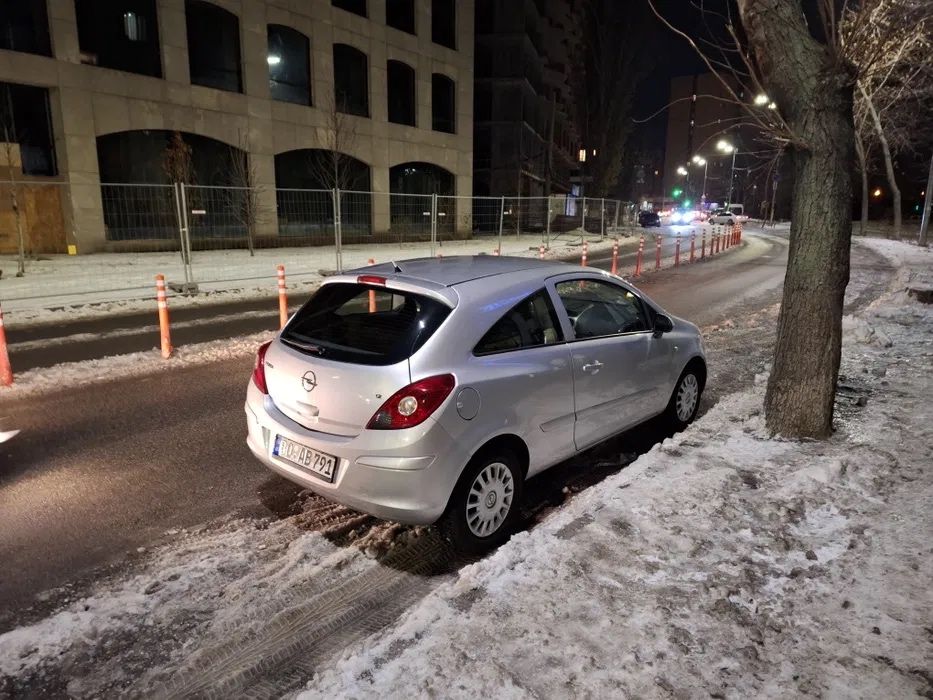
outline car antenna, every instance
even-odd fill
[[[392,261],[393,268],[396,273],[401,273],[402,271],[398,264],[394,261]]]

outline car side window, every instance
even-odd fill
[[[551,344],[560,342],[562,338],[555,312],[547,292],[542,289],[521,301],[496,322],[477,344],[473,351],[475,355],[484,355]]]
[[[561,282],[555,285],[556,291],[570,319],[576,339],[599,337],[627,333],[646,331],[650,330],[650,323],[643,304],[637,296],[628,290],[616,285],[599,280],[581,279]]]

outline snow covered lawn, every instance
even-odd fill
[[[933,388],[933,311],[895,291],[871,306],[860,320],[875,333],[846,333],[836,436],[824,443],[768,439],[761,412],[764,376],[753,389],[723,400],[689,430],[661,444],[616,475],[582,493],[540,526],[516,536],[487,559],[461,570],[457,580],[438,589],[410,611],[392,629],[347,651],[335,665],[310,681],[304,698],[339,697],[785,697],[802,694],[829,697],[929,697],[933,690],[933,545],[933,430],[928,400]],[[922,273],[930,268],[931,253],[882,241],[871,246]]]

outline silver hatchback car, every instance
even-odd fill
[[[246,402],[249,448],[268,468],[318,494],[380,518],[415,524],[441,523],[444,532],[459,548],[477,551],[506,539],[518,513],[524,480],[620,432],[665,412],[678,428],[694,419],[707,374],[701,337],[696,326],[668,315],[622,279],[598,270],[530,259],[479,256],[412,260],[372,267],[329,278],[274,339],[259,348]]]

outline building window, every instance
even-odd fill
[[[388,60],[387,66],[388,114],[388,121],[395,123],[416,126],[415,72],[413,68],[402,62],[393,60]]]
[[[0,83],[0,143],[18,144],[21,169],[22,174],[54,176],[57,172],[48,90],[44,88],[8,83]],[[5,151],[1,157],[6,158]]]
[[[361,16],[363,17],[367,17],[367,9],[366,0],[331,0],[332,6],[336,7]]]
[[[0,5],[0,49],[51,56],[51,52],[46,5],[46,0],[4,0]]]
[[[334,70],[334,85],[337,111],[365,117],[369,117],[368,82],[368,62],[366,54],[351,46],[344,44],[334,44],[333,48]]]
[[[445,75],[434,73],[432,77],[432,130],[450,133],[456,133],[455,112],[455,83]]]
[[[81,57],[83,63],[156,77],[162,76],[156,5],[155,0],[122,0],[110,3],[103,3],[98,0],[75,0],[75,8]]]
[[[452,49],[456,49],[456,13],[454,0],[432,0],[432,42],[448,47]]]
[[[414,0],[386,0],[386,25],[410,34],[415,34],[415,15]]]
[[[280,25],[269,25],[267,29],[268,41],[267,61],[268,65],[270,92],[272,99],[304,105],[312,105],[310,75],[310,41],[305,35],[291,28]]]
[[[235,92],[242,92],[239,26],[238,18],[233,14],[213,4],[199,0],[186,0],[185,4],[190,75],[190,83]]]

